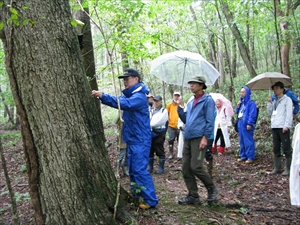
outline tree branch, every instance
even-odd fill
[[[297,1],[291,4],[290,9],[292,10],[296,10],[296,9],[300,4],[300,0],[297,0]]]

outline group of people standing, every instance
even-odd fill
[[[230,145],[228,134],[228,129],[231,125],[231,118],[226,117],[226,110],[222,109],[222,101],[220,100],[215,103],[214,99],[204,90],[207,88],[205,79],[201,76],[197,76],[189,80],[190,90],[194,95],[192,99],[184,106],[179,92],[175,92],[173,96],[173,102],[169,103],[164,110],[162,106],[162,100],[161,96],[151,96],[147,87],[141,80],[140,75],[137,70],[128,67],[123,75],[117,78],[123,79],[125,88],[122,96],[117,97],[106,94],[100,91],[93,90],[92,95],[98,98],[102,103],[118,109],[118,103],[123,111],[123,116],[124,124],[122,130],[122,136],[124,141],[127,145],[127,160],[130,183],[136,185],[131,187],[133,191],[137,187],[142,187],[138,197],[135,192],[132,196],[136,198],[142,197],[144,201],[138,205],[140,208],[145,209],[156,206],[158,202],[151,174],[153,170],[154,160],[154,153],[159,157],[159,169],[155,172],[159,174],[163,173],[166,157],[164,149],[165,136],[167,130],[169,135],[168,139],[170,158],[174,158],[174,142],[178,135],[178,118],[184,123],[184,139],[182,155],[182,171],[184,180],[188,190],[188,195],[177,202],[180,204],[200,204],[196,178],[200,179],[206,187],[208,195],[207,202],[210,203],[217,201],[218,190],[215,185],[210,175],[203,166],[203,160],[207,157],[209,148],[213,151],[217,151],[217,142],[220,137],[220,144],[219,153],[223,154],[226,146]],[[251,92],[248,87],[243,87],[241,93],[241,99],[236,109],[239,116],[239,128],[241,152],[241,160],[250,162],[254,160],[254,154],[255,148],[253,137],[255,126],[255,119],[249,115],[255,114],[256,106],[250,97]],[[150,103],[149,98],[153,100],[152,106]],[[247,127],[242,125],[247,123]]]

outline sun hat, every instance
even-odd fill
[[[207,87],[205,83],[206,83],[206,81],[204,77],[201,76],[197,76],[192,78],[188,81],[188,84],[192,82],[197,82],[195,83],[203,84],[203,89],[206,89]]]

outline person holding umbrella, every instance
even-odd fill
[[[217,197],[218,191],[209,175],[203,166],[203,162],[208,143],[208,139],[210,139],[214,131],[215,103],[211,96],[203,91],[207,88],[205,78],[198,76],[190,79],[188,82],[190,89],[194,94],[194,99],[187,104],[185,112],[183,108],[181,100],[178,101],[179,106],[177,110],[180,118],[186,125],[184,135],[184,145],[182,163],[182,171],[185,183],[189,192],[186,197],[178,201],[179,204],[186,205],[195,205],[200,204],[196,177],[203,182],[208,192],[207,202],[210,203],[217,201]]]
[[[281,145],[286,158],[286,170],[281,174],[286,176],[290,174],[290,169],[292,158],[291,148],[290,143],[290,130],[292,126],[293,116],[293,105],[292,101],[288,96],[284,94],[284,85],[282,82],[278,81],[271,87],[274,92],[276,99],[272,101],[271,97],[268,98],[267,108],[267,112],[271,117],[271,123],[273,142],[274,164],[274,170],[269,174],[275,174],[280,173],[281,167],[281,150],[280,152]]]
[[[139,204],[139,207],[143,209],[148,209],[156,206],[158,202],[152,178],[150,174],[146,169],[149,159],[152,138],[150,124],[150,120],[147,97],[145,96],[150,93],[147,87],[140,79],[140,75],[138,71],[131,68],[125,70],[124,75],[118,77],[119,79],[123,79],[125,88],[123,91],[124,96],[119,96],[118,99],[114,96],[99,91],[93,90],[91,94],[104,104],[118,109],[118,102],[119,100],[120,107],[123,112],[123,116],[124,124],[122,130],[123,141],[127,144],[127,154],[131,188],[133,193],[133,197],[137,199],[142,196],[143,202]],[[137,186],[141,189],[139,193],[135,192]]]

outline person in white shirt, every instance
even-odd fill
[[[150,112],[150,124],[152,132],[152,143],[150,153],[149,162],[147,168],[148,172],[152,173],[153,169],[154,159],[154,154],[156,154],[159,158],[159,168],[156,172],[157,174],[161,174],[164,172],[165,156],[165,151],[164,147],[165,137],[167,127],[166,124],[168,120],[168,111],[164,108],[162,106],[162,97],[160,96],[154,96],[153,99],[153,108]]]
[[[290,143],[290,130],[292,126],[293,112],[293,105],[292,101],[289,97],[284,94],[284,85],[281,81],[277,82],[271,87],[277,97],[272,101],[271,95],[269,98],[268,96],[267,112],[271,117],[271,125],[273,141],[274,165],[274,170],[268,174],[276,174],[281,172],[281,152],[280,150],[281,146],[286,158],[286,166],[285,171],[281,174],[285,176],[290,175],[290,169],[292,158]]]

